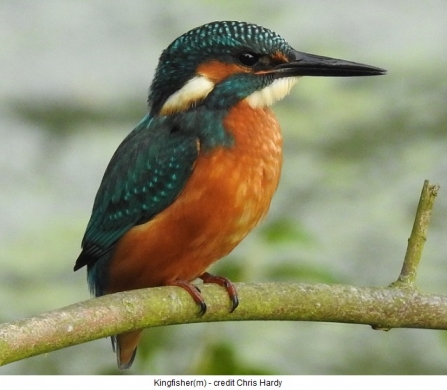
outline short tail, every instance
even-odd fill
[[[112,345],[113,349],[116,354],[118,367],[122,370],[127,369],[131,367],[135,358],[138,344],[142,334],[142,330],[133,331],[114,336],[111,337]]]

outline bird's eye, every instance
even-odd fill
[[[257,64],[259,57],[256,55],[252,53],[248,52],[244,52],[240,54],[239,53],[238,59],[241,64],[245,66],[251,67]]]

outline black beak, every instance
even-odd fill
[[[382,75],[386,73],[386,70],[377,67],[328,57],[319,56],[302,52],[294,51],[294,58],[289,62],[283,63],[275,67],[272,73],[274,73],[277,78],[295,76],[318,76],[341,77],[368,76]]]

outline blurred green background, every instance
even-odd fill
[[[228,258],[218,263],[212,270],[244,282],[295,281],[385,286],[398,277],[424,178],[441,185],[418,278],[420,289],[447,294],[447,29],[445,0],[312,1],[292,0],[223,2],[194,1],[19,1],[0,1],[0,220],[0,322],[12,321],[89,298],[84,270],[73,274],[72,270],[100,179],[115,148],[146,112],[146,93],[161,51],[175,38],[195,26],[214,20],[242,20],[258,23],[281,34],[298,50],[361,62],[389,69],[388,76],[358,79],[303,78],[290,96],[274,107],[284,130],[285,164],[281,183],[267,219]],[[131,374],[447,374],[447,336],[441,331],[395,329],[386,333],[358,325],[279,322],[230,323],[185,325],[147,330]],[[118,373],[109,340],[103,339],[1,367],[0,374],[75,374]]]

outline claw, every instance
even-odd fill
[[[200,309],[199,314],[199,316],[203,316],[206,312],[207,308],[205,301],[201,294],[201,292],[199,288],[193,284],[187,281],[181,280],[174,280],[165,285],[173,286],[177,286],[182,288],[188,292],[193,299],[198,305]]]
[[[213,275],[207,272],[205,272],[198,277],[203,280],[204,283],[212,283],[217,284],[225,288],[230,298],[232,306],[229,313],[231,313],[238,307],[239,301],[236,288],[230,280],[224,277],[218,276]],[[187,291],[199,307],[200,309],[199,316],[203,316],[206,312],[207,308],[206,302],[201,294],[201,290],[195,285],[190,282],[183,280],[173,280],[165,285],[172,286],[177,286],[182,288]]]
[[[237,291],[235,287],[232,282],[228,279],[224,277],[218,276],[213,275],[207,272],[205,272],[198,277],[203,280],[204,283],[214,283],[224,287],[227,291],[231,301],[232,305],[230,312],[231,313],[238,307],[239,301]]]

